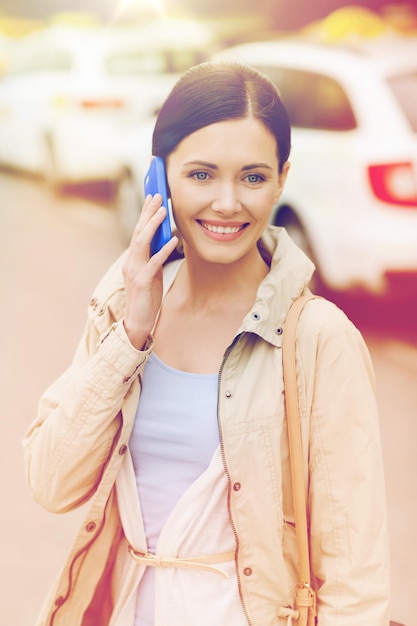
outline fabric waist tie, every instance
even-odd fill
[[[186,568],[206,570],[223,576],[229,578],[228,573],[222,569],[211,564],[215,563],[221,563],[234,560],[235,556],[234,551],[210,556],[190,557],[185,558],[181,557],[172,557],[160,556],[150,553],[139,552],[129,545],[128,550],[133,559],[140,564],[153,567],[180,568]]]

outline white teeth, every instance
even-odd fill
[[[225,227],[221,226],[217,226],[209,224],[202,222],[202,224],[205,228],[211,232],[217,233],[220,234],[230,234],[239,232],[239,231],[243,227],[239,226],[234,226],[236,227],[228,226]]]

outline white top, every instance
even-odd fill
[[[130,443],[130,447],[149,552],[155,553],[159,537],[167,519],[178,501],[191,485],[207,468],[219,444],[217,417],[217,396],[218,374],[201,375],[177,370],[163,363],[156,355],[152,353],[145,367],[142,384],[142,390]],[[154,568],[148,567],[139,588],[135,626],[154,626]]]
[[[155,552],[158,539],[162,528],[173,507],[186,490],[208,466],[219,443],[219,436],[217,418],[217,396],[218,374],[201,375],[177,370],[163,363],[155,354],[151,354],[145,368],[142,383],[142,390],[130,442],[130,446],[144,522],[149,552]]]

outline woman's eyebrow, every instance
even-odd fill
[[[243,170],[245,171],[253,169],[262,168],[270,170],[274,169],[271,166],[266,163],[262,162],[256,162],[258,163],[254,163],[243,166],[242,169]]]
[[[219,169],[217,165],[201,160],[197,160],[185,163],[184,166],[201,166],[216,170]],[[257,162],[249,164],[242,167],[242,171],[246,171],[259,168],[265,168],[263,169],[274,170],[271,166],[266,163],[262,162]]]
[[[213,169],[218,169],[218,166],[214,164],[200,160],[194,160],[196,161],[192,161],[184,163],[184,166],[200,166],[207,167]]]

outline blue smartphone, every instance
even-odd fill
[[[153,195],[159,193],[162,197],[162,206],[166,207],[167,213],[163,221],[157,230],[151,242],[150,249],[151,256],[161,249],[172,237],[171,225],[170,221],[168,201],[168,188],[164,162],[161,157],[153,157],[151,163],[144,180],[145,196],[149,194]]]

